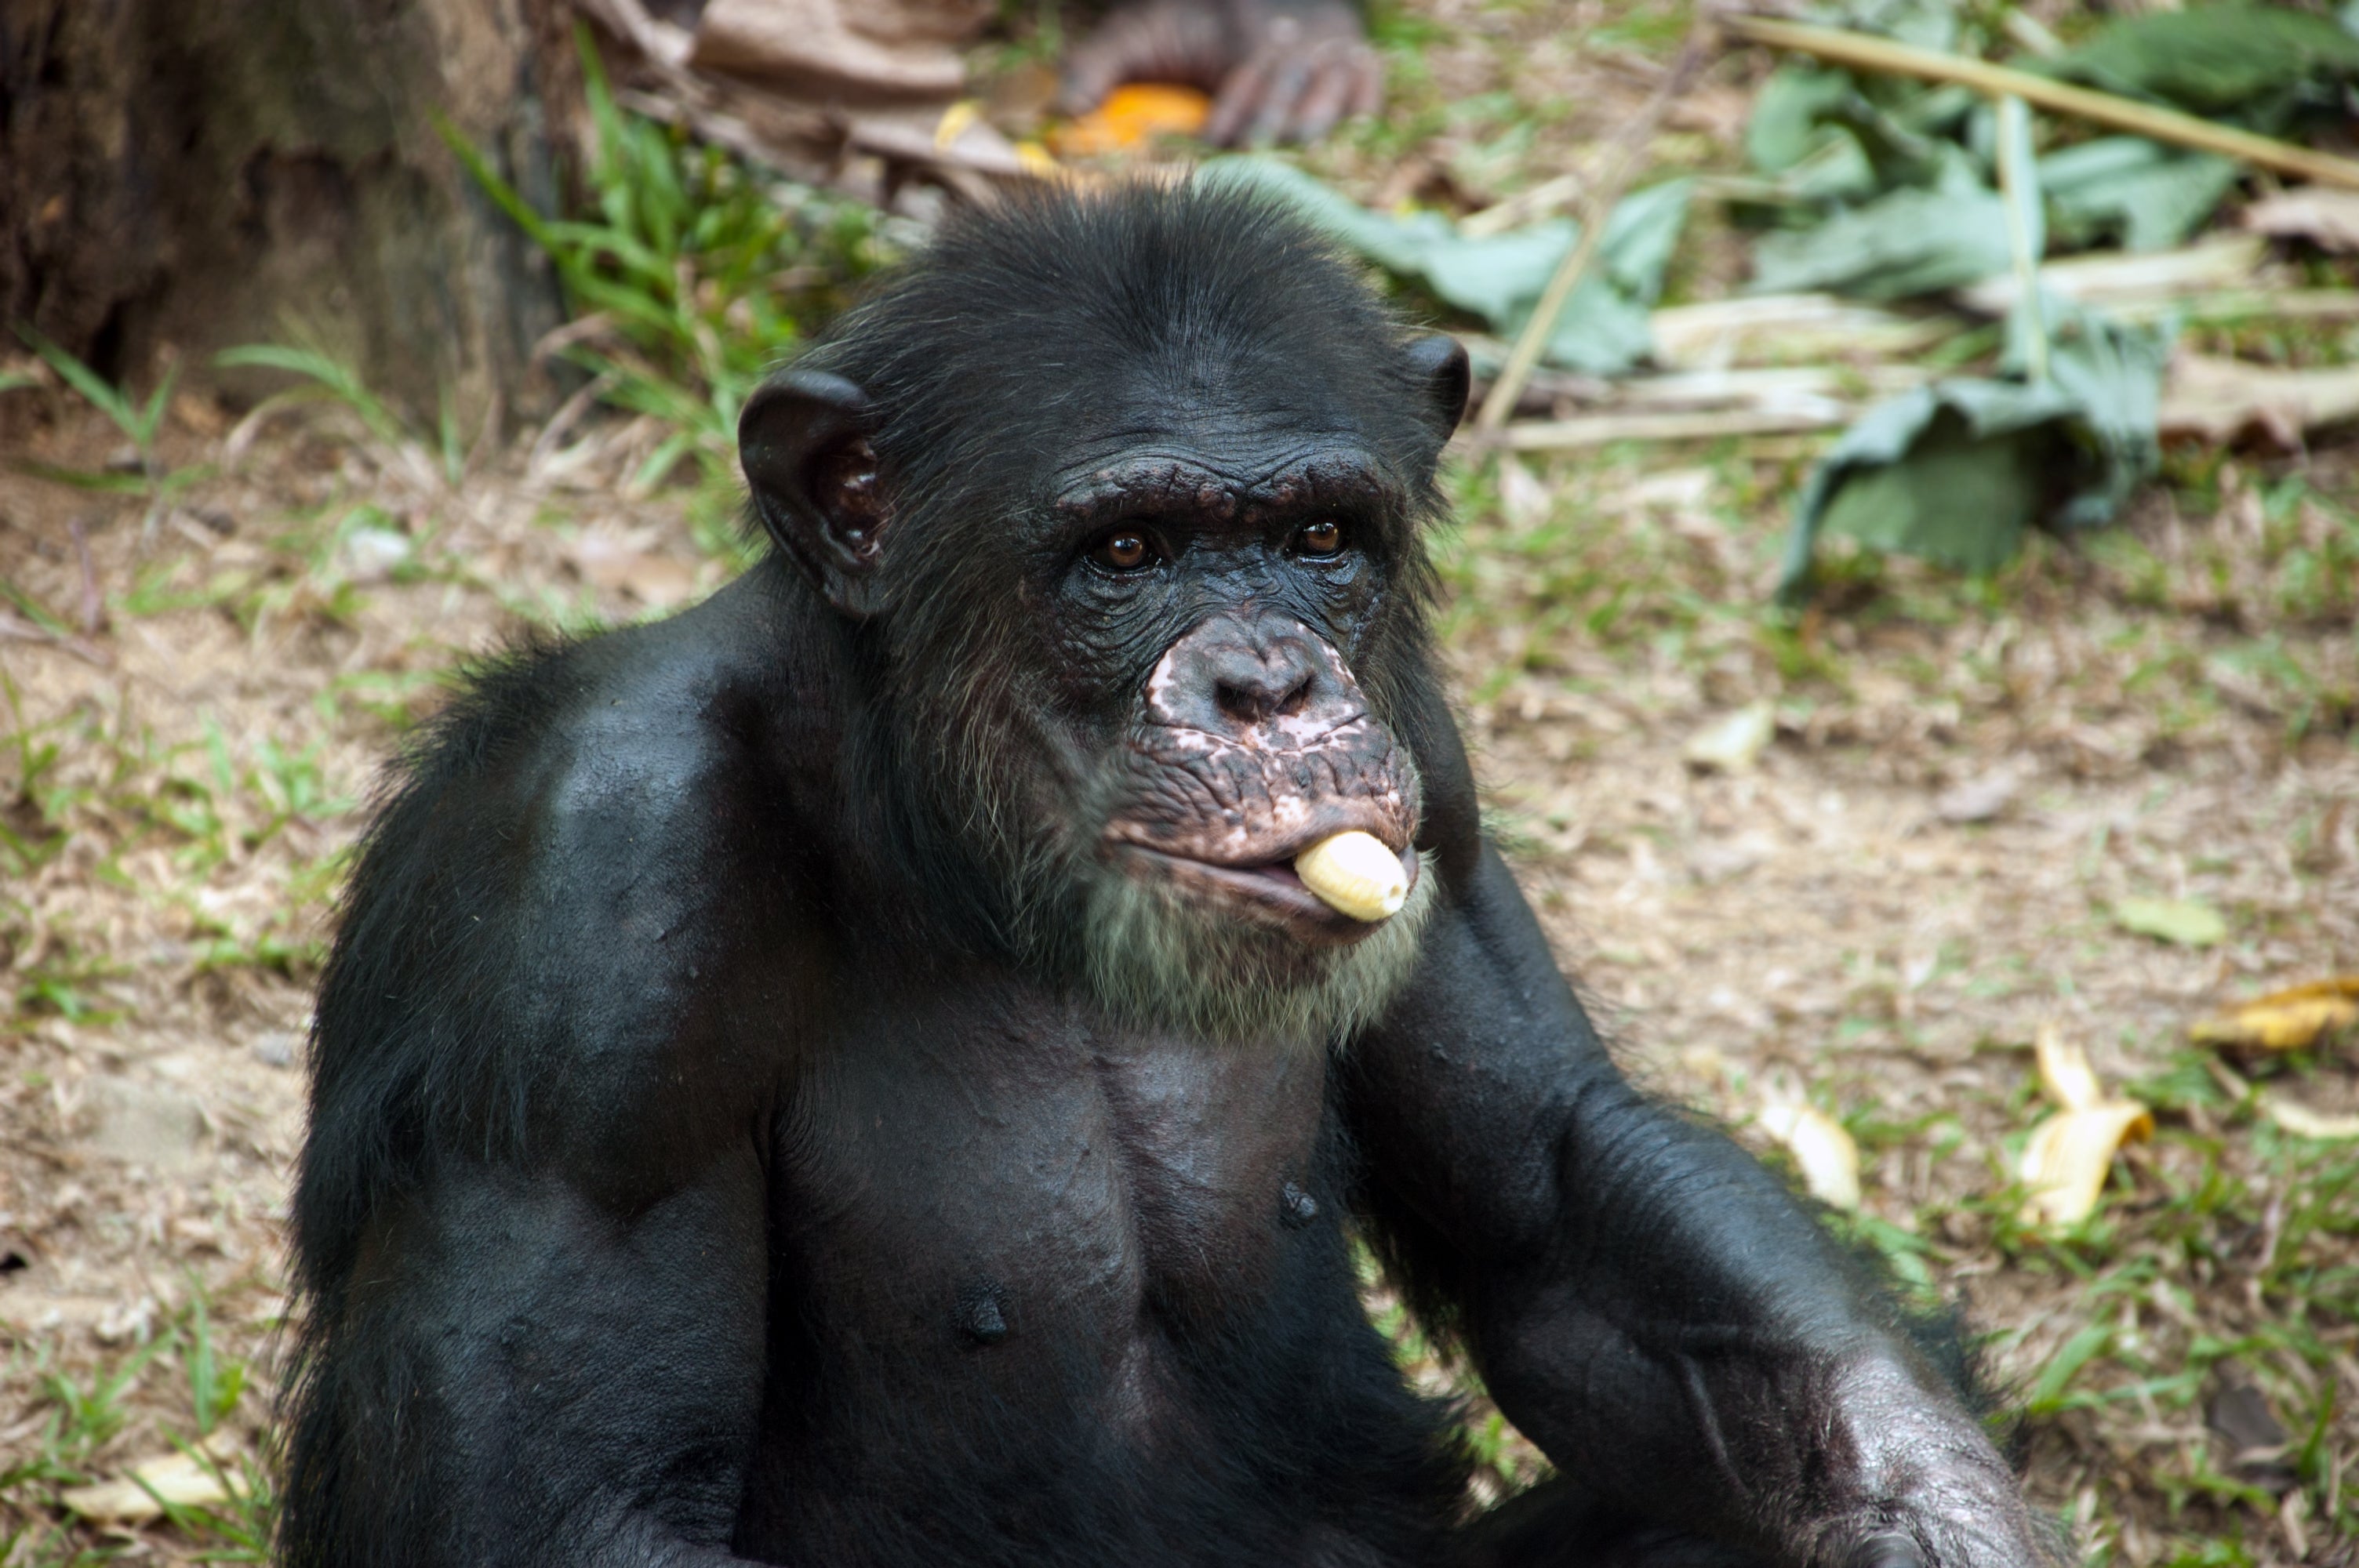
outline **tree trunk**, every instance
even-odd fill
[[[419,412],[448,397],[474,418],[492,398],[507,409],[544,404],[550,389],[530,359],[533,342],[562,319],[553,271],[471,183],[435,132],[436,114],[480,146],[542,211],[555,206],[554,126],[571,124],[580,88],[565,0],[0,0],[0,325],[29,327],[81,356],[108,380],[147,380],[166,355],[199,373],[212,351],[241,342],[308,340],[353,366],[378,395]]]

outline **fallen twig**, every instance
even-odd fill
[[[84,523],[76,517],[70,524],[70,532],[79,560],[81,586],[81,631],[85,637],[95,637],[105,629],[104,605]]]
[[[1851,31],[1737,13],[1722,15],[1721,23],[1734,37],[1853,68],[1939,82],[1958,82],[1991,97],[2015,96],[2037,107],[2175,145],[2225,156],[2252,165],[2345,189],[2359,189],[2359,163],[2169,110],[1985,61],[1907,45]]]
[[[1822,357],[1873,358],[1910,354],[1963,329],[1968,323],[1950,314],[1907,314],[1825,294],[1746,296],[1658,309],[1649,319],[1658,361],[1669,367],[1703,368],[1758,359],[1809,362]]]
[[[112,669],[113,660],[103,650],[77,636],[46,628],[0,609],[0,639],[54,646],[98,668]]]
[[[1712,412],[1606,414],[1551,421],[1537,421],[1509,425],[1490,438],[1496,445],[1513,450],[1563,450],[1588,448],[1621,441],[1675,441],[1764,435],[1787,435],[1838,427],[1849,422],[1856,410],[1845,408],[1776,410],[1743,409]]]
[[[2359,317],[2359,292],[2343,288],[2270,291],[2233,291],[2185,297],[2168,302],[2150,302],[2114,308],[2114,314],[2134,320],[2139,313],[2159,314],[2170,309],[2190,324],[2225,324],[2256,319],[2313,319]]]
[[[2230,234],[2212,237],[2180,250],[2142,254],[2097,254],[2048,263],[2038,269],[2040,287],[2060,297],[2112,311],[2135,301],[2174,298],[2252,281],[2267,256],[2267,243],[2259,236]],[[1957,291],[1958,299],[1973,310],[1995,317],[2006,316],[2021,297],[2022,283],[2014,274],[1998,274]]]
[[[1577,171],[1557,176],[1459,220],[1459,232],[1467,238],[1488,238],[1551,215],[1564,203],[1578,197],[1587,183],[1587,176]]]

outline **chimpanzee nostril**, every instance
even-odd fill
[[[1241,724],[1257,724],[1275,718],[1291,717],[1301,712],[1310,700],[1314,677],[1310,673],[1281,670],[1268,671],[1266,677],[1229,678],[1216,682],[1215,701],[1224,716]]]

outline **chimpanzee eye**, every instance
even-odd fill
[[[1118,528],[1102,536],[1090,550],[1088,558],[1103,568],[1118,573],[1135,572],[1158,563],[1160,558],[1151,541],[1136,530]]]
[[[1331,557],[1340,553],[1343,546],[1343,530],[1339,523],[1332,518],[1322,518],[1305,524],[1296,535],[1295,548],[1299,555],[1314,558]]]

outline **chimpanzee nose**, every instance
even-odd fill
[[[1252,622],[1223,616],[1187,634],[1168,650],[1147,684],[1150,721],[1247,741],[1299,746],[1364,712],[1364,700],[1338,656],[1323,641],[1297,622]]]
[[[1286,654],[1264,663],[1244,649],[1234,649],[1216,659],[1217,668],[1211,673],[1215,701],[1222,713],[1241,725],[1256,725],[1274,718],[1297,716],[1308,703],[1315,673],[1302,666],[1301,662]]]

